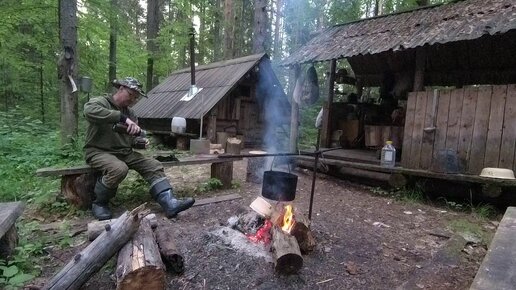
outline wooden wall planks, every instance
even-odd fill
[[[492,86],[471,87],[438,91],[436,100],[437,108],[434,110],[434,91],[411,92],[408,97],[401,165],[407,168],[437,171],[441,164],[436,164],[439,159],[439,154],[445,150],[456,152],[463,173],[479,174],[483,167],[496,167],[509,168],[515,170],[516,130],[516,85],[498,85]],[[435,131],[422,129],[435,126]]]

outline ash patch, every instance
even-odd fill
[[[226,226],[221,226],[215,228],[209,232],[211,244],[210,242],[206,247],[218,247],[231,248],[237,251],[253,257],[265,259],[266,262],[272,263],[273,261],[269,246],[267,246],[261,243],[254,243],[249,240],[243,233],[230,227]]]

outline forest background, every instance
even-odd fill
[[[30,209],[42,214],[77,214],[56,193],[60,181],[35,177],[37,168],[83,163],[83,146],[84,122],[81,108],[88,98],[112,92],[111,81],[117,77],[132,76],[143,82],[146,92],[167,77],[169,73],[189,66],[189,42],[192,24],[195,30],[196,50],[195,60],[198,65],[264,52],[268,54],[288,96],[292,90],[288,68],[278,66],[279,62],[309,40],[313,35],[330,26],[447,1],[442,0],[160,0],[0,0],[0,202],[25,200]],[[29,257],[42,254],[45,242],[24,240],[33,227],[30,221],[23,224],[19,249],[13,261],[0,261],[0,287],[21,285],[39,273]],[[73,77],[79,88],[78,92],[68,95],[62,91],[64,45],[62,34],[75,32]],[[300,143],[313,146],[315,142],[314,120],[321,107],[321,100],[312,106],[301,108]],[[326,73],[329,63],[319,63],[317,67],[322,96],[327,93]],[[80,82],[86,76],[94,82],[89,92],[81,91]],[[77,17],[71,28],[69,19],[62,19],[63,15]],[[338,66],[345,67],[347,62],[341,61]],[[67,102],[73,107],[62,106]],[[72,122],[68,119],[71,112]]]

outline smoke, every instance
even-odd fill
[[[263,133],[263,138],[264,150],[268,153],[273,153],[288,152],[289,132],[288,126],[290,125],[290,104],[277,78],[273,71],[269,59],[261,62],[259,68],[259,75],[257,87],[257,93],[260,107],[263,113],[263,121],[265,125]],[[266,157],[263,167],[260,171],[269,170],[284,162],[277,160],[281,157]]]

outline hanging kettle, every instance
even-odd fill
[[[272,163],[271,165],[271,170],[265,171],[263,175],[262,190],[262,196],[269,199],[277,201],[291,201],[295,199],[298,176],[289,172],[277,171],[272,170]],[[290,166],[289,169],[290,172]]]

